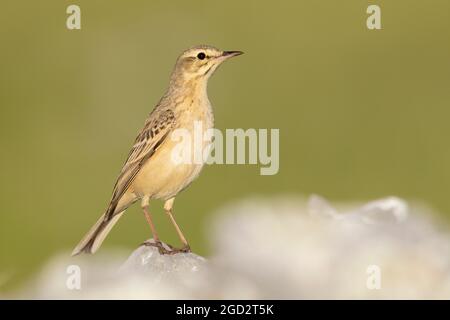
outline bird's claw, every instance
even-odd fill
[[[175,248],[171,246],[170,245],[170,250],[165,250],[167,249],[163,248],[163,253],[162,252],[160,249],[160,253],[163,254],[165,254],[172,255],[180,253],[190,253],[192,252],[190,248],[191,247],[187,245],[181,248]]]
[[[186,253],[190,253],[192,252],[190,246],[188,245],[186,245],[180,249],[179,250],[178,248],[179,252]]]
[[[192,252],[189,245],[187,245],[181,248],[177,248],[171,247],[172,250],[171,250],[170,254],[183,253],[190,253]]]
[[[148,246],[152,246],[157,248],[159,253],[162,255],[166,254],[167,255],[173,255],[179,253],[192,253],[191,249],[189,245],[185,245],[184,247],[180,248],[176,248],[172,246],[169,244],[163,244],[160,240],[152,242],[147,241],[143,243],[143,245]],[[169,249],[165,248],[166,245]]]

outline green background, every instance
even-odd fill
[[[175,214],[196,253],[209,254],[205,230],[208,214],[220,206],[249,195],[303,194],[318,193],[334,201],[365,200],[391,195],[424,201],[442,213],[450,213],[450,159],[449,137],[450,65],[450,4],[449,0],[343,1],[92,1],[2,1],[0,8],[0,105],[1,155],[0,275],[11,277],[0,291],[13,288],[27,279],[51,256],[64,250],[69,252],[105,209],[116,177],[136,135],[146,117],[165,90],[170,72],[179,53],[194,44],[210,44],[228,50],[244,50],[245,54],[223,65],[210,81],[209,96],[214,107],[217,128],[280,128],[280,172],[274,176],[260,176],[258,165],[207,166],[197,181],[176,199]],[[149,236],[148,228],[138,206],[133,206],[105,241],[105,247],[124,247],[131,250]],[[177,244],[177,236],[162,212],[162,202],[156,201],[151,204],[159,231],[165,241]],[[366,9],[369,4],[379,4],[382,10],[382,30],[369,31],[366,27]],[[82,30],[66,29],[66,6],[77,3],[81,8]]]

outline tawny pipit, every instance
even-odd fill
[[[164,209],[174,226],[180,239],[184,246],[180,251],[191,251],[188,243],[175,220],[172,211],[175,196],[189,185],[200,173],[203,163],[194,162],[190,163],[181,163],[173,161],[172,152],[177,143],[170,138],[171,133],[177,129],[185,129],[192,133],[194,129],[194,122],[201,122],[204,131],[213,127],[213,113],[207,94],[207,86],[208,80],[220,64],[229,58],[243,53],[239,51],[223,51],[210,46],[197,46],[183,52],[179,57],[171,76],[168,90],[150,114],[145,123],[144,127],[138,135],[126,161],[115,184],[111,201],[106,211],[84,237],[73,251],[73,256],[82,252],[89,253],[94,253],[100,246],[111,229],[129,206],[140,199],[142,209],[152,232],[155,242],[159,247],[161,253],[165,252],[157,233],[149,209],[149,199],[160,199],[165,200]],[[206,148],[205,142],[201,148]]]

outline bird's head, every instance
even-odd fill
[[[174,77],[180,80],[185,81],[196,80],[201,81],[202,79],[207,80],[222,63],[232,57],[244,54],[240,51],[223,51],[211,46],[202,45],[193,47],[183,52],[179,57],[176,64],[175,69],[172,75],[172,81]]]

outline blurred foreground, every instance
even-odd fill
[[[450,298],[450,240],[449,235],[438,232],[425,208],[410,208],[406,202],[394,197],[382,199],[360,206],[340,207],[339,212],[319,196],[312,196],[307,203],[296,198],[250,199],[222,209],[215,217],[210,235],[213,245],[213,257],[205,259],[194,254],[160,255],[153,246],[140,246],[124,263],[126,255],[122,252],[70,258],[65,254],[53,259],[34,282],[12,297],[46,299],[93,299],[97,298],[134,299],[275,299],[286,298],[313,299],[318,298],[333,299],[348,298],[352,299],[431,298],[443,299]]]

